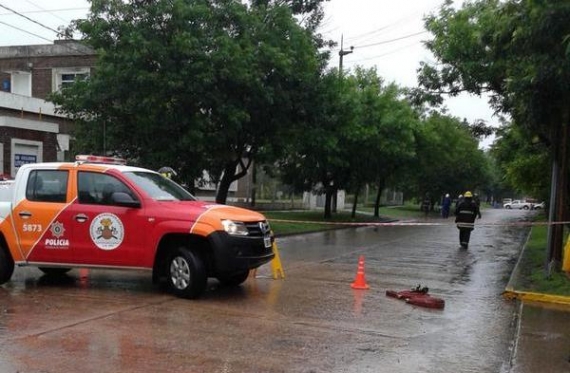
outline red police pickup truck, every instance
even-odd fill
[[[166,283],[169,290],[178,297],[197,298],[205,291],[208,277],[216,278],[224,285],[239,285],[247,279],[249,271],[273,260],[272,233],[265,217],[257,212],[229,206],[199,201],[178,184],[154,171],[125,165],[125,161],[112,157],[78,156],[76,162],[27,164],[20,168],[13,183],[4,188],[10,188],[10,201],[0,202],[0,284],[10,281],[15,266],[35,266],[47,275],[63,275],[73,268],[145,269],[152,271],[153,283]]]

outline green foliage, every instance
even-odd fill
[[[318,193],[331,193],[337,189],[353,190],[356,194],[364,184],[391,177],[396,169],[412,159],[414,155],[414,128],[417,124],[418,119],[408,103],[401,97],[401,90],[394,85],[385,86],[375,70],[357,69],[354,75],[339,77],[337,71],[331,71],[324,75],[315,89],[311,91],[313,105],[307,112],[306,126],[292,146],[287,156],[281,163],[284,180],[288,183],[297,186],[297,190],[312,190]]]
[[[404,186],[416,193],[429,189],[436,193],[465,188],[461,181],[474,189],[474,180],[487,180],[483,171],[487,169],[468,128],[454,119],[442,115],[428,117],[423,123],[406,98],[402,89],[393,84],[386,85],[374,70],[357,69],[354,73],[340,77],[337,71],[322,72],[323,54],[316,50],[323,40],[313,32],[322,15],[321,1],[286,1],[260,0],[247,3],[234,0],[160,0],[151,2],[108,0],[93,0],[90,16],[74,25],[84,36],[84,41],[98,51],[99,57],[95,72],[90,79],[67,88],[53,97],[61,112],[67,113],[79,122],[76,147],[78,151],[97,153],[116,152],[138,164],[157,169],[165,165],[175,168],[181,180],[191,185],[206,170],[213,182],[219,182],[217,201],[224,203],[231,182],[244,175],[254,160],[281,176],[296,191],[311,190],[331,196],[336,189],[345,189],[357,193],[364,184],[371,183],[380,191],[387,183]],[[485,134],[485,126],[478,126],[475,135]],[[275,171],[276,159],[281,169]]]
[[[502,179],[501,182],[503,186],[511,188],[516,192],[522,195],[526,194],[540,200],[547,201],[550,193],[549,186],[551,168],[549,164],[550,159],[544,143],[537,141],[533,142],[527,130],[513,125],[501,129],[499,132],[499,137],[492,146],[491,153],[497,161],[497,163],[501,170]]]
[[[475,191],[486,187],[490,181],[488,161],[483,151],[478,148],[478,142],[472,135],[469,128],[456,118],[434,113],[423,122],[422,128],[417,132],[417,169],[415,175],[417,189],[414,190],[416,196],[423,196],[427,191],[435,202],[443,195],[449,193],[453,196],[463,193],[467,190]]]
[[[408,102],[401,98],[402,90],[394,84],[384,85],[382,80],[374,69],[366,70],[357,68],[353,76],[346,77],[350,88],[346,88],[354,98],[354,125],[351,129],[353,134],[348,136],[344,143],[348,150],[349,169],[344,172],[348,177],[347,189],[358,193],[361,187],[367,183],[385,183],[387,179],[395,175],[397,169],[413,159],[415,155],[414,142],[414,134],[415,128],[418,124],[418,118],[412,110]]]
[[[346,138],[352,136],[351,127],[354,122],[354,107],[351,101],[355,98],[345,92],[343,83],[335,72],[330,72],[321,77],[316,86],[308,90],[310,96],[309,101],[313,107],[307,107],[306,117],[302,127],[295,134],[295,140],[291,142],[285,156],[280,163],[283,173],[283,178],[288,184],[295,185],[297,191],[306,190],[314,190],[318,192],[323,192],[323,187],[341,178],[339,171],[348,166],[347,154],[343,146]]]
[[[547,146],[540,149],[544,154],[538,155],[535,148],[532,152],[535,159],[527,158],[524,153],[515,148],[508,149],[524,158],[501,164],[511,182],[516,184],[518,189],[530,194],[546,188],[549,180],[543,177],[540,186],[534,181],[529,183],[528,173],[523,178],[523,173],[532,167],[541,164],[549,153],[554,153],[560,136],[556,129],[568,124],[570,116],[568,104],[570,97],[570,56],[568,52],[570,29],[570,3],[565,0],[539,1],[524,0],[478,0],[465,3],[459,10],[455,8],[452,1],[447,1],[437,13],[426,18],[426,26],[435,38],[426,44],[439,61],[438,67],[424,64],[419,75],[420,82],[431,93],[447,93],[454,95],[466,91],[476,94],[487,92],[491,97],[490,103],[496,110],[509,114],[514,120],[514,125],[526,129],[527,139],[537,140]]]
[[[290,4],[275,2],[251,6],[232,0],[162,0],[150,2],[107,0],[93,0],[89,18],[76,22],[76,27],[84,36],[84,41],[99,53],[95,74],[87,81],[64,90],[52,98],[62,111],[80,121],[77,147],[83,151],[114,151],[150,168],[168,165],[176,169],[182,179],[191,183],[206,170],[215,182],[224,174],[220,190],[224,202],[230,182],[242,176],[255,157],[269,161],[278,155],[292,130],[299,122],[307,102],[305,93],[318,77],[321,60],[311,31],[300,26],[293,15]],[[318,11],[318,1],[311,8],[295,10],[302,13]]]

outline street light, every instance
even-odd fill
[[[339,52],[339,76],[343,77],[342,76],[343,70],[343,56],[348,54],[353,53],[354,47],[355,46],[351,46],[350,49],[351,50],[343,50],[343,35],[341,35],[341,48]]]

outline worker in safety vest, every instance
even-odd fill
[[[463,196],[463,200],[458,202],[455,212],[456,217],[455,221],[459,230],[459,238],[461,247],[466,248],[468,247],[471,232],[474,228],[474,223],[476,218],[481,218],[481,213],[478,205],[473,200],[473,194],[468,190]]]
[[[177,177],[177,173],[170,167],[162,167],[157,171],[165,177],[169,179],[171,179],[173,175]]]

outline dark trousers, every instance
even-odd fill
[[[459,231],[459,240],[461,244],[465,243],[468,244],[470,239],[470,235],[472,230],[472,228],[461,228],[460,226]]]

